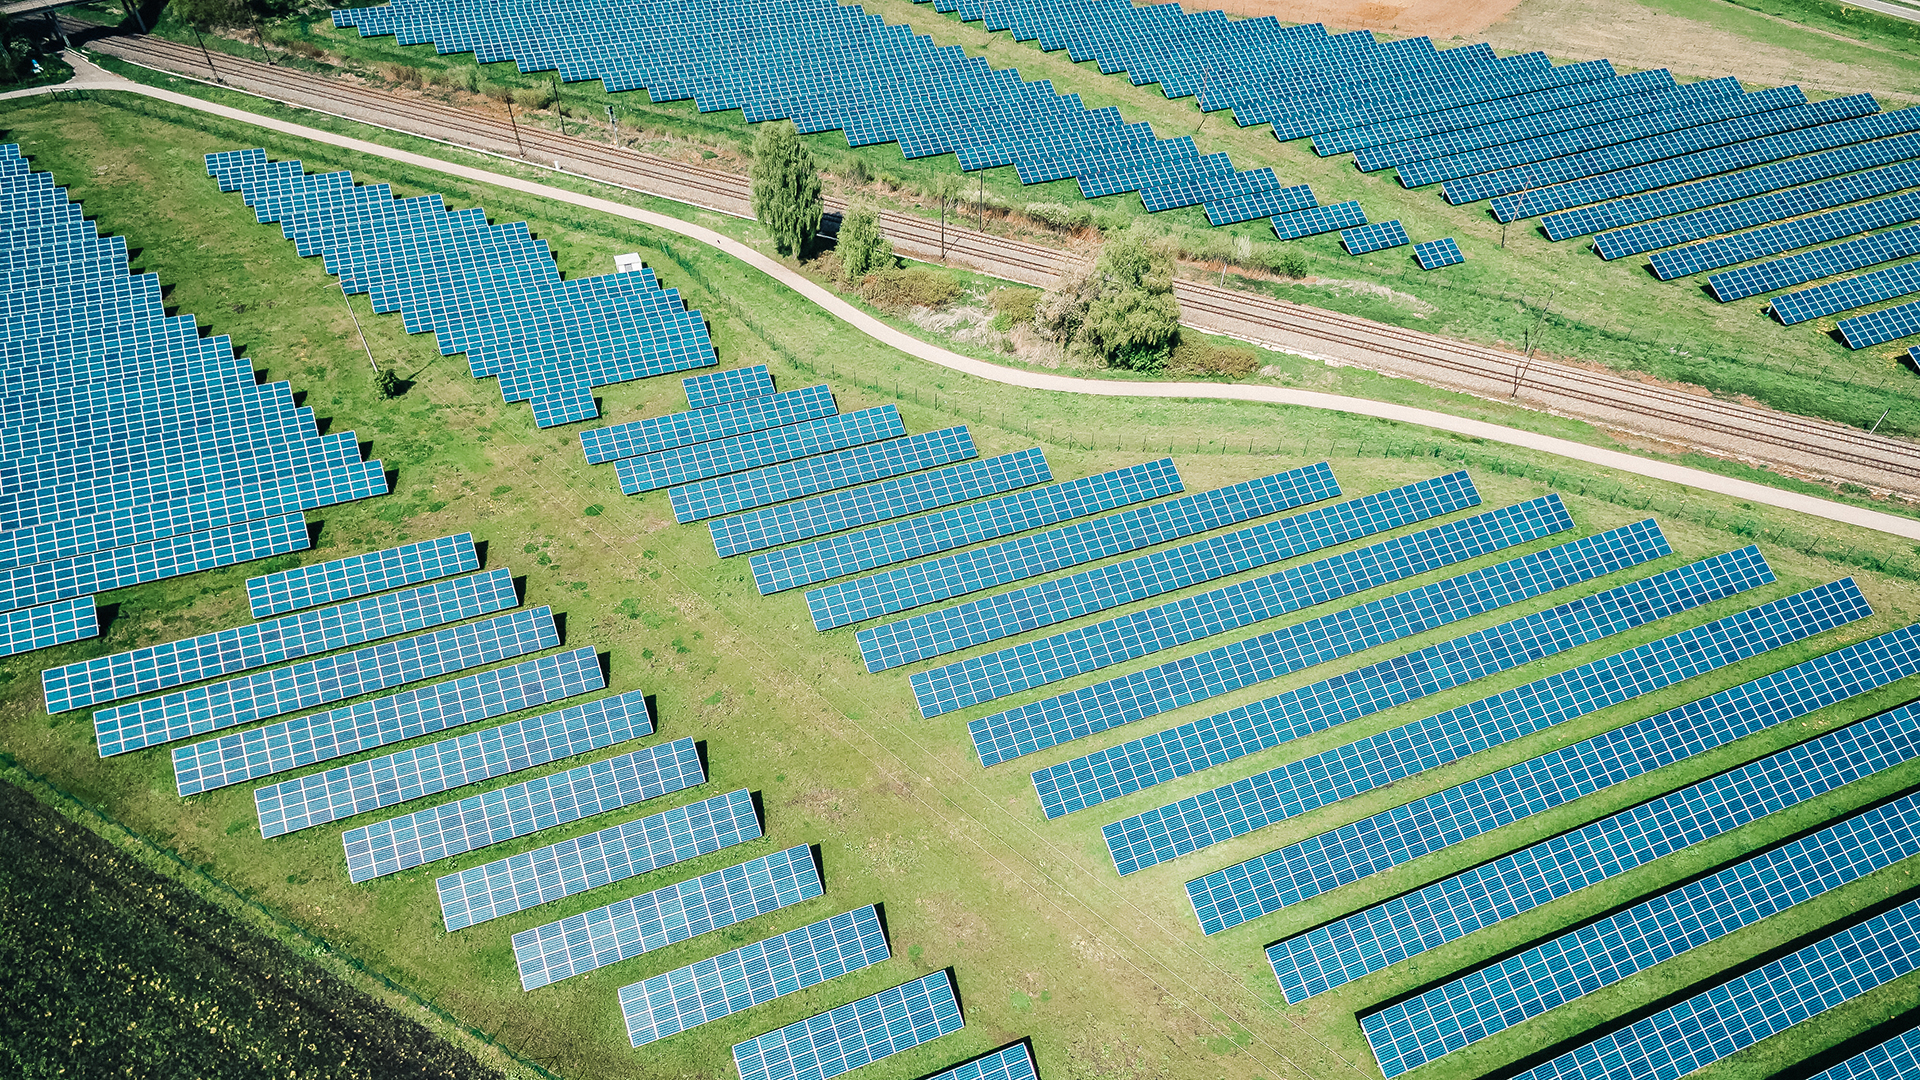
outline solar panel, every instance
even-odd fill
[[[1672,553],[1657,525],[1650,519],[1492,567],[1475,571],[1096,684],[975,721],[968,727],[983,765],[990,765],[1300,670]]]
[[[756,365],[745,368],[732,369],[690,377],[682,380],[690,408],[699,409],[734,401],[774,394],[774,385],[766,365]]]
[[[1417,263],[1424,270],[1431,270],[1464,262],[1464,257],[1453,238],[1447,237],[1415,245],[1414,254]]]
[[[1219,226],[1307,210],[1316,206],[1316,200],[1308,185],[1297,185],[1205,200],[1203,207],[1211,224]]]
[[[1338,495],[1339,490],[1328,466],[1320,464],[1128,510],[982,548],[809,591],[806,596],[816,629],[824,630],[1178,538]]]
[[[1367,217],[1357,201],[1352,200],[1288,213],[1275,214],[1272,223],[1275,235],[1280,240],[1290,240],[1366,224]]]
[[[379,809],[571,757],[651,734],[654,726],[640,690],[491,728],[256,790],[254,799],[265,838]]]
[[[1840,321],[1838,328],[1846,344],[1853,349],[1866,348],[1920,332],[1920,300]]]
[[[679,523],[687,523],[895,476],[974,457],[977,452],[966,427],[955,427],[893,439],[697,482],[672,489],[668,494]]]
[[[735,1045],[734,1058],[743,1080],[825,1080],[960,1029],[964,1024],[949,973],[944,970]]]
[[[179,792],[185,796],[364,751],[604,687],[596,653],[590,646],[582,648],[395,694],[175,748],[172,757]],[[262,818],[263,835],[271,836],[290,826],[284,819]]]
[[[692,738],[684,738],[400,817],[345,831],[343,839],[350,879],[357,883],[463,853],[704,783],[705,772]]]
[[[1267,619],[1571,528],[1572,521],[1557,497],[1550,495],[1258,578],[1006,648],[912,675],[909,680],[923,716],[931,717]]]
[[[95,711],[93,720],[102,758],[245,723],[559,645],[550,607],[545,606],[352,651]]]
[[[718,555],[724,558],[992,495],[1051,480],[1052,475],[1040,448],[1034,448],[912,475],[719,519],[708,524]]]
[[[446,929],[450,932],[758,838],[762,833],[749,791],[742,789],[695,803],[443,877],[436,884]]]
[[[977,543],[1080,516],[1115,509],[1182,491],[1183,485],[1170,457],[1051,485],[753,557],[751,563],[759,591],[765,595]]]
[[[987,1055],[940,1072],[926,1080],[1038,1080],[1031,1054],[1026,1044],[1022,1042],[1011,1045]]]
[[[99,629],[95,599],[91,596],[82,596],[36,607],[17,609],[0,616],[4,621],[4,646],[0,646],[0,655],[8,655],[97,636]]]
[[[887,405],[843,415],[832,415],[786,427],[772,428],[641,456],[620,458],[616,465],[623,493],[632,495],[858,445],[904,436],[905,430],[895,406]]]
[[[1188,893],[1207,933],[1213,933],[1611,785],[1920,671],[1920,627],[1909,627],[1828,654],[1517,765],[1188,883]]]
[[[1785,957],[1708,989],[1666,1010],[1583,1044],[1520,1075],[1520,1080],[1591,1080],[1617,1074],[1682,1076],[1912,971],[1920,962],[1920,901],[1915,901],[1825,937]]]
[[[1410,239],[1400,221],[1395,219],[1345,230],[1341,234],[1341,242],[1350,255],[1360,255],[1383,249],[1410,244]]]
[[[890,951],[875,908],[869,904],[621,988],[618,995],[632,1045],[638,1047],[888,959]]]
[[[296,513],[168,537],[160,540],[0,571],[0,612],[38,605],[303,549],[310,543],[304,516]]]
[[[1785,326],[1920,291],[1920,262],[1903,264],[1776,297],[1768,306]]]
[[[1159,551],[864,630],[855,635],[869,671],[879,671],[1170,592],[1477,505],[1481,497],[1465,473],[1456,473]]]
[[[1611,97],[1642,94],[1674,85],[1671,74],[1663,69],[1616,76],[1609,61],[1597,60],[1552,69],[1568,82],[1517,94],[1504,94],[1504,88],[1457,87],[1452,93],[1467,95],[1457,103],[1433,112],[1411,112],[1407,116],[1372,120],[1361,125],[1315,136],[1314,151],[1323,157],[1437,135],[1449,131],[1479,127],[1520,116],[1549,112]],[[1449,95],[1434,95],[1422,103],[1436,105],[1454,99]]]
[[[284,616],[274,620],[100,657],[44,671],[42,677],[48,713],[57,713],[227,675],[515,607],[520,601],[509,570],[503,567],[478,575],[433,583],[323,609]]]
[[[680,447],[775,427],[791,425],[834,415],[837,408],[830,390],[824,385],[769,396],[753,398],[581,432],[580,437],[589,465],[621,458],[652,454]]]
[[[530,990],[627,959],[823,895],[822,885],[810,847],[801,845],[514,934],[512,940],[523,989]]]
[[[1920,851],[1919,796],[1909,795],[1645,900],[1625,910],[1556,937],[1415,997],[1361,1017],[1362,1029],[1386,1076],[1395,1076],[1561,1005],[1893,864]]]
[[[1920,191],[1889,199],[1846,207],[1830,213],[1798,218],[1762,228],[1654,254],[1650,260],[1657,275],[1666,280],[1762,257],[1920,218]],[[1915,165],[1913,181],[1920,184],[1920,162]]]
[[[462,533],[251,578],[246,584],[253,617],[260,619],[320,604],[338,601],[455,574],[479,570],[479,562],[471,533]]]
[[[1047,817],[1057,817],[1253,753],[1292,739],[1558,652],[1771,580],[1755,549],[1749,548],[1635,583],[1450,642],[1444,643],[1035,772],[1032,777]],[[1703,671],[1856,619],[1871,611],[1850,580],[1795,595],[1686,633],[1677,641],[1660,643],[1695,650]]]
[[[1895,1080],[1920,1074],[1920,1027],[1866,1049],[1817,1075],[1813,1080]]]
[[[1797,255],[1743,267],[1709,277],[1708,284],[1716,299],[1724,303],[1920,253],[1920,225],[1864,237]]]

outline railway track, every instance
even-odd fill
[[[1573,417],[1668,446],[1709,453],[1799,475],[1920,497],[1920,446],[1830,423],[1716,399],[1700,393],[1449,339],[1193,280],[1179,280],[1175,287],[1186,324],[1327,361],[1368,368],[1491,399]],[[215,58],[211,75],[230,86],[277,101],[569,172],[733,216],[751,216],[748,178],[574,135],[512,122],[504,111],[498,116],[224,54]],[[1069,252],[905,214],[881,212],[881,227],[902,254],[961,263],[1000,277],[1042,287],[1052,284]],[[203,79],[210,77],[206,57],[193,47],[142,35],[122,35],[67,19],[68,30],[92,49],[153,68]],[[836,200],[828,201],[830,215],[845,208]]]

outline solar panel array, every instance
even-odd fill
[[[1653,253],[1649,260],[1657,276],[1666,280],[1902,222],[1913,209],[1914,192],[1850,206],[1857,200],[1893,192],[1920,182],[1920,161],[1904,163],[1742,200],[1600,234],[1594,245],[1603,258],[1618,258],[1673,244],[1687,245]],[[1732,233],[1698,243],[1687,243],[1721,233]],[[1920,137],[1914,138],[1914,153],[1920,153]],[[1744,233],[1734,231],[1758,225],[1763,227]]]
[[[690,409],[701,409],[743,399],[770,395],[774,393],[774,384],[766,365],[754,365],[748,367],[700,374],[682,379]]]
[[[348,830],[343,837],[350,880],[358,883],[700,784],[705,780],[704,768],[691,737],[666,743],[379,823]]]
[[[477,553],[471,533],[461,533],[250,578],[246,583],[253,617],[261,619],[325,603],[334,602],[479,569]]]
[[[922,1044],[965,1026],[948,972],[944,971],[889,989],[736,1045],[732,1050],[742,1080],[825,1080]]]
[[[1431,270],[1461,263],[1466,260],[1452,237],[1444,237],[1439,239],[1425,242],[1415,245],[1414,254],[1417,264],[1424,270]]]
[[[582,431],[579,435],[589,464],[656,453],[701,442],[800,423],[834,415],[838,408],[828,387],[820,385],[789,392],[739,400],[699,409]]]
[[[1756,549],[1751,548],[1677,569],[1276,696],[1035,772],[1032,777],[1048,817],[1057,817],[1265,749],[1273,745],[1389,708],[1766,583],[1773,578]],[[1793,640],[1863,615],[1867,606],[1850,581],[1775,603],[1716,624],[1687,641],[1726,660],[1764,650],[1764,641]]]
[[[268,162],[262,150],[207,154],[207,170],[224,191],[239,191],[262,223],[278,222],[303,255],[322,255],[346,293],[367,292],[375,312],[401,312],[408,332],[435,332],[443,355],[465,352],[474,377],[497,376],[506,402],[530,401],[536,423],[544,428],[597,416],[592,388],[717,363],[701,315],[683,308],[676,290],[659,288],[651,272],[621,273],[563,281],[545,241],[534,239],[524,223],[491,224],[482,210],[448,212],[438,195],[396,200],[387,185],[358,186],[344,173],[307,175],[298,161]]]
[[[683,524],[891,477],[978,456],[966,427],[954,427],[881,441],[696,482],[671,489],[668,494],[677,520]]]
[[[258,789],[255,798],[263,836],[273,836],[379,809],[560,760],[651,734],[654,727],[642,692],[636,690],[389,755]]]
[[[691,482],[906,435],[896,407],[888,405],[843,415],[833,415],[784,427],[774,427],[642,456],[621,458],[615,463],[623,492],[629,495]]]
[[[512,613],[346,653],[340,653],[227,681],[97,710],[92,718],[102,758],[201,734],[557,646],[559,642],[550,607]]]
[[[1480,497],[1464,473],[1456,473],[1273,522],[1194,542],[861,631],[856,637],[870,671],[893,667],[1146,598],[1476,505]]]
[[[1410,239],[1400,221],[1396,219],[1344,230],[1341,234],[1341,242],[1350,255],[1360,255],[1383,249],[1410,244]]]
[[[923,716],[931,717],[1244,626],[1572,528],[1572,520],[1557,496],[1549,496],[1417,532],[1256,579],[1242,582],[914,674],[909,681]]]
[[[517,933],[511,938],[523,989],[530,990],[599,968],[822,895],[823,887],[810,847],[801,845]]]
[[[1920,901],[1915,901],[1825,937],[1789,955],[1688,998],[1677,1005],[1573,1049],[1519,1075],[1518,1080],[1593,1080],[1608,1076],[1682,1076],[1839,1005],[1920,966]]]
[[[1854,349],[1870,347],[1920,332],[1920,300],[1840,321],[1837,327],[1847,345]]]
[[[1920,263],[1907,263],[1870,273],[1787,294],[1773,299],[1768,306],[1784,325],[1790,325],[1854,308],[1920,291]]]
[[[1920,627],[1908,627],[1816,658],[1397,808],[1328,832],[1187,883],[1188,892],[1206,933],[1215,933],[1678,760],[1686,758],[1920,671]]]
[[[0,444],[8,464],[7,487],[0,499],[0,611],[5,630],[2,655],[93,637],[99,630],[92,594],[308,547],[303,511],[387,492],[383,463],[362,460],[354,432],[320,435],[312,409],[298,407],[288,383],[259,384],[251,362],[235,356],[226,336],[203,337],[192,315],[167,315],[157,276],[129,273],[127,240],[103,236],[49,174],[32,171],[16,145],[0,145],[0,213],[7,219],[8,287],[0,315],[0,343],[9,377]]]
[[[541,657],[510,666],[471,674],[457,679],[175,748],[172,755],[177,785],[184,796],[360,752],[602,688],[605,682],[594,649],[584,646],[567,653]],[[283,820],[263,814],[263,831],[287,827]]]
[[[436,886],[446,928],[450,932],[752,840],[763,835],[750,793],[742,789],[487,864],[437,879]]]
[[[1656,253],[1651,261],[1656,273],[1665,280],[1809,246],[1891,224],[1899,224],[1920,217],[1920,191],[1884,200],[1850,206],[1832,212],[1788,221],[1702,243]],[[1915,180],[1920,183],[1920,168],[1915,169]]]
[[[1565,933],[1415,997],[1361,1017],[1362,1028],[1386,1076],[1397,1075],[1676,956],[1920,853],[1920,796],[1909,795],[1737,863],[1721,871],[1654,896],[1623,911]]]
[[[356,600],[332,607],[283,616],[273,620],[46,669],[41,676],[49,713],[63,712],[240,672],[515,607],[520,601],[509,569],[502,567],[482,574],[442,581]]]
[[[1649,520],[1250,638],[974,721],[968,727],[983,764],[990,765],[1251,685],[1663,556],[1671,551],[1656,524]]]
[[[632,1046],[638,1047],[888,959],[891,954],[875,908],[870,904],[620,988],[619,999]]]
[[[1825,277],[1920,253],[1920,225],[1867,236],[1847,242],[1714,275],[1707,280],[1717,300],[1725,302],[1793,286]]]

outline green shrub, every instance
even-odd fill
[[[881,234],[876,213],[869,207],[862,206],[849,210],[843,217],[835,246],[839,261],[839,272],[847,282],[858,282],[872,272],[894,268],[895,256],[891,243]]]
[[[948,275],[928,268],[913,267],[880,270],[867,274],[861,282],[860,289],[861,296],[877,308],[898,312],[917,307],[937,308],[949,303],[961,293],[960,286]]]
[[[1167,371],[1172,374],[1212,377],[1245,378],[1259,368],[1259,355],[1254,349],[1210,340],[1188,341],[1183,338],[1173,349],[1167,364]]]
[[[1307,276],[1308,266],[1304,253],[1291,247],[1284,247],[1274,256],[1271,265],[1274,272],[1290,279],[1300,279]]]
[[[1071,231],[1090,225],[1093,219],[1091,209],[1085,206],[1070,207],[1062,204],[1041,202],[1028,204],[1022,209],[1025,216],[1050,228],[1063,231]]]
[[[1040,290],[1024,288],[1001,288],[991,294],[989,301],[996,312],[994,323],[996,329],[1004,332],[1016,325],[1033,323],[1037,304],[1043,294]]]

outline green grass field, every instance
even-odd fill
[[[270,379],[288,379],[335,431],[354,430],[399,477],[391,495],[309,515],[324,525],[315,551],[108,594],[115,616],[103,639],[0,661],[0,744],[14,760],[530,1060],[566,1077],[728,1077],[730,1043],[943,967],[954,967],[968,1020],[964,1031],[864,1070],[875,1080],[913,1077],[1028,1035],[1047,1080],[1377,1076],[1353,1016],[1465,961],[1483,958],[1920,780],[1920,767],[1890,773],[1296,1008],[1282,1007],[1260,946],[1332,916],[1914,696],[1914,679],[1210,940],[1196,933],[1181,881],[1488,770],[1920,618],[1914,547],[1527,453],[1327,414],[1216,402],[1122,403],[1021,392],[933,370],[851,332],[769,281],[679,239],[503,191],[461,184],[152,104],[105,100],[0,104],[0,127],[165,283],[169,306],[232,338]],[[610,271],[614,253],[636,250],[709,319],[723,364],[768,363],[785,389],[829,380],[844,411],[895,401],[914,432],[966,422],[985,455],[1041,443],[1061,479],[1128,464],[1172,447],[1190,491],[1327,459],[1353,496],[1466,467],[1490,508],[1559,490],[1584,533],[1657,516],[1678,552],[1633,577],[1755,541],[1781,579],[1757,591],[1053,823],[1038,814],[1026,770],[1092,750],[1085,742],[983,772],[964,731],[986,708],[919,720],[903,674],[866,675],[849,630],[812,634],[800,596],[759,597],[742,562],[719,563],[703,529],[674,525],[663,494],[621,498],[611,468],[584,466],[573,430],[537,431],[525,406],[501,406],[495,386],[354,298],[372,352],[416,382],[400,400],[378,399],[360,342],[327,274],[205,177],[201,154],[256,145],[410,195],[433,189],[502,221],[527,219],[570,276]],[[659,737],[706,740],[711,780],[670,805],[747,785],[764,798],[766,839],[448,936],[440,928],[434,877],[661,809],[649,803],[358,887],[346,882],[336,827],[262,841],[247,785],[179,800],[164,749],[100,761],[85,712],[47,718],[36,681],[40,668],[247,622],[243,579],[273,569],[467,529],[488,544],[488,561],[528,577],[527,602],[566,612],[567,642],[611,653],[612,692],[643,688],[658,696]],[[1878,613],[1866,621],[1126,879],[1115,878],[1098,833],[1105,822],[1848,573],[1856,575]],[[519,991],[508,940],[513,932],[800,842],[822,847],[826,897],[528,995]],[[625,1042],[615,988],[854,906],[884,903],[894,960],[634,1052]],[[1609,991],[1428,1068],[1422,1076],[1464,1080],[1813,930],[1840,912],[1911,887],[1906,863]],[[1909,977],[1715,1067],[1713,1077],[1753,1076],[1816,1052],[1920,1001],[1920,980]],[[607,387],[602,416],[612,422],[684,407],[676,379]],[[1267,684],[1119,732],[1111,743],[1271,694]],[[1509,609],[1409,640],[1407,650],[1515,617]],[[1377,656],[1282,679],[1301,686]],[[1611,587],[1609,578],[1552,600]]]

